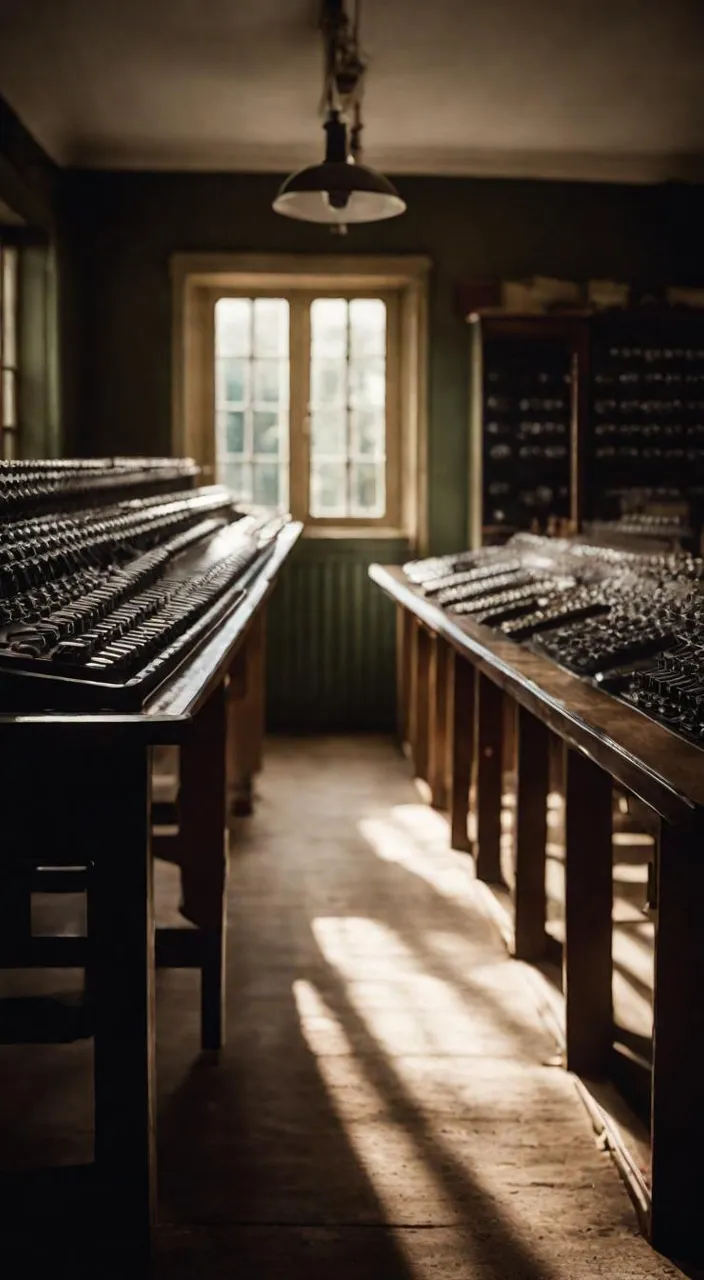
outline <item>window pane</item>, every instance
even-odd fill
[[[224,452],[229,453],[243,453],[245,449],[245,411],[233,411],[220,416],[224,418]]]
[[[345,359],[347,354],[348,303],[345,299],[319,298],[311,303],[311,340],[315,357],[335,357]]]
[[[226,462],[220,469],[222,482],[231,489],[235,498],[240,501],[252,502],[252,468],[250,464]]]
[[[342,517],[347,515],[347,502],[346,467],[344,462],[314,462],[311,471],[311,495],[310,499],[311,515],[315,517],[334,516]]]
[[[352,453],[358,455],[371,455],[383,460],[385,452],[385,417],[383,409],[353,410],[351,414],[352,442]]]
[[[17,250],[9,248],[5,248],[0,255],[3,274],[3,314],[1,319],[2,335],[2,358],[5,365],[16,366],[17,355],[16,348],[17,290]]]
[[[245,359],[226,359],[218,360],[218,384],[216,391],[218,401],[242,403],[248,399],[249,371],[249,363]]]
[[[381,299],[355,299],[349,303],[350,337],[350,350],[352,358],[368,356],[384,357],[386,348],[386,305]]]
[[[283,357],[288,355],[289,339],[289,307],[285,299],[261,298],[254,301],[254,343],[253,354],[260,356],[267,356]]]
[[[216,356],[236,355],[247,356],[251,353],[252,305],[251,299],[239,298],[224,298],[218,300],[215,307],[216,346]]]
[[[345,359],[340,360],[318,359],[317,354],[314,350],[312,354],[311,377],[311,404],[316,407],[327,405],[344,405],[346,397],[346,380],[347,368]]]
[[[345,458],[347,449],[347,432],[346,425],[347,413],[344,408],[325,410],[313,410],[311,414],[311,445],[314,455],[329,455]]]
[[[255,502],[270,507],[279,507],[279,466],[275,463],[259,463],[254,463],[254,481],[253,494]]]
[[[278,413],[274,411],[261,411],[255,410],[253,414],[253,450],[254,454],[265,453],[279,454],[281,436]]]
[[[288,365],[276,360],[254,360],[254,371],[253,398],[255,402],[279,402],[286,403],[288,396]]]
[[[8,427],[13,427],[17,425],[16,384],[16,375],[15,371],[6,369],[3,373],[3,426]]]
[[[384,471],[383,464],[369,463],[361,463],[352,466],[351,477],[351,515],[370,518],[382,516],[385,508],[384,491]]]
[[[355,363],[350,366],[350,402],[352,407],[365,408],[377,407],[382,409],[385,404],[386,393],[385,360],[372,357]]]

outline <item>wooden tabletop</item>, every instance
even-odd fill
[[[557,665],[551,659],[461,615],[453,615],[427,599],[420,590],[411,585],[400,567],[375,565],[368,570],[372,580],[435,633],[444,637],[456,651],[467,656],[475,666],[541,719],[563,739],[586,754],[669,822],[690,822],[704,806],[704,751],[645,717],[640,712]]]
[[[7,747],[24,735],[40,735],[45,746],[56,736],[57,747],[76,738],[83,741],[87,733],[96,742],[109,740],[112,744],[121,736],[133,743],[140,741],[146,744],[176,744],[188,736],[193,719],[211,692],[222,679],[245,636],[251,620],[269,596],[284,564],[304,528],[300,522],[288,522],[278,535],[273,549],[241,602],[223,622],[211,638],[159,688],[141,711],[130,713],[43,713],[0,715],[0,744]]]

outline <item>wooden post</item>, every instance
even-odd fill
[[[534,961],[541,958],[545,950],[546,898],[546,863],[549,731],[546,726],[524,707],[517,706],[516,738],[517,742],[517,773],[515,831],[515,906],[514,955],[519,959]]]
[[[474,756],[475,728],[476,672],[471,663],[453,650],[450,667],[449,680],[451,696],[451,753],[450,786],[451,848],[468,853],[471,849],[467,827],[469,804],[469,794]]]
[[[252,619],[246,638],[231,667],[227,691],[227,766],[228,802],[230,811],[236,816],[249,816],[253,810],[253,781],[262,766],[265,711],[265,617],[262,609]]]
[[[413,621],[413,616],[403,605],[396,605],[396,717],[398,742],[402,748],[408,740],[409,730],[409,708],[411,693],[411,640]]]
[[[419,670],[418,666],[420,625],[415,617],[409,613],[409,628],[407,633],[408,659],[408,700],[407,733],[408,751],[412,765],[415,765],[417,732],[418,710]]]
[[[702,974],[704,970],[704,931],[702,927],[702,903],[704,899],[704,833],[701,820],[687,828],[674,828],[663,821],[658,861],[656,911],[654,1033],[652,1088],[652,1185],[651,1240],[654,1247],[667,1256],[699,1267],[704,1266],[704,1233],[702,1229],[702,1206],[704,1202],[704,1111],[700,1102],[702,1059],[704,1052],[704,1002],[702,998]]]
[[[28,951],[32,933],[32,897],[33,868],[31,863],[22,861],[19,851],[16,847],[3,858],[2,879],[2,887],[0,893],[0,956],[5,955],[12,961],[16,952]]]
[[[448,701],[447,690],[449,663],[449,647],[446,641],[435,634],[431,639],[429,682],[429,747],[428,778],[433,808],[446,809],[448,798],[447,771]]]
[[[612,779],[581,752],[567,748],[565,798],[565,915],[564,988],[566,1007],[566,1044],[568,1069],[583,1075],[601,1075],[608,1066],[613,1044],[612,959],[612,910],[613,900],[612,837]]]
[[[422,625],[417,631],[416,654],[416,689],[415,710],[414,763],[415,776],[428,781],[429,747],[429,691],[431,635]]]
[[[181,910],[202,932],[201,1040],[204,1049],[220,1048],[224,1040],[226,901],[227,845],[226,816],[226,713],[224,684],[220,683],[196,717],[192,734],[182,747],[180,799],[183,901]]]
[[[108,1211],[127,1236],[146,1243],[155,1218],[156,1192],[154,1032],[154,914],[150,825],[151,762],[149,748],[125,746],[95,749],[86,761],[86,834],[95,840],[95,867],[89,890],[89,951],[96,990],[94,1064],[96,1166]]]
[[[488,678],[480,674],[478,678],[477,753],[477,835],[476,870],[478,878],[491,883],[501,883],[501,824],[503,777],[503,691]]]

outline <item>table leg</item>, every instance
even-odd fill
[[[546,726],[525,708],[518,705],[516,730],[517,744],[517,772],[515,850],[515,907],[514,954],[519,960],[534,961],[540,959],[545,950],[546,898],[546,863],[549,731]]]
[[[409,688],[407,723],[407,738],[409,754],[412,765],[414,764],[416,752],[418,697],[418,652],[420,625],[414,616],[409,614],[409,629],[407,635],[409,678]]]
[[[566,1037],[567,1067],[574,1072],[587,1075],[601,1075],[608,1066],[613,1044],[612,953],[613,874],[612,861],[612,778],[580,752],[567,748],[565,791],[565,913],[564,988],[566,1008]]]
[[[411,692],[411,637],[413,622],[413,615],[399,604],[396,609],[396,717],[398,742],[401,747],[408,741],[409,729],[409,707]]]
[[[201,1041],[203,1049],[221,1048],[224,1037],[227,845],[226,814],[226,712],[224,683],[213,692],[195,719],[192,736],[184,743],[181,756],[181,785],[180,798],[183,900],[182,913],[200,928],[202,938]]]
[[[429,687],[431,644],[431,636],[424,627],[419,627],[417,637],[416,660],[417,667],[416,682],[414,759],[415,777],[428,781],[429,747]]]
[[[32,935],[32,865],[28,862],[23,862],[20,856],[11,855],[4,860],[5,864],[2,870],[2,885],[0,891],[0,956],[5,955],[12,961],[16,952],[28,949]]]
[[[704,1002],[702,998],[702,975],[704,971],[704,934],[701,917],[704,894],[704,833],[700,824],[684,830],[662,823],[658,861],[656,910],[654,1034],[652,1086],[652,1186],[651,1239],[654,1247],[666,1255],[697,1266],[704,1266],[704,1235],[702,1231],[702,1207],[704,1203],[704,1112],[700,1103],[702,1059],[704,1052]]]
[[[449,675],[451,706],[450,741],[451,753],[449,806],[451,819],[451,848],[468,853],[471,849],[468,831],[469,790],[471,781],[474,756],[476,684],[476,672],[471,663],[453,651],[451,657]]]
[[[155,1102],[154,914],[150,824],[151,761],[148,747],[126,747],[96,748],[86,769],[88,824],[96,845],[95,867],[89,890],[89,952],[96,989],[94,1062],[96,1167],[110,1216],[130,1238],[147,1242],[156,1214]]]
[[[428,780],[431,792],[431,804],[438,809],[445,809],[447,805],[447,710],[448,706],[447,689],[449,662],[449,646],[441,637],[432,636],[431,643],[429,681],[429,745]]]
[[[477,836],[476,869],[478,878],[491,883],[501,883],[501,825],[503,778],[503,719],[504,711],[502,690],[488,678],[480,674],[478,678],[477,751]]]
[[[252,621],[247,637],[231,668],[227,701],[227,756],[228,790],[230,810],[235,816],[249,816],[253,809],[253,779],[262,768],[265,709],[265,629],[264,614],[261,610]]]

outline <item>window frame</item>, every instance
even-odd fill
[[[215,288],[209,291],[208,310],[213,338],[212,370],[215,378],[215,308],[220,299],[274,297],[285,299],[289,306],[289,366],[290,370],[288,428],[289,508],[294,518],[304,521],[308,528],[398,528],[401,522],[400,501],[400,418],[399,303],[398,290],[337,288],[332,284],[326,288],[277,290],[269,289]],[[348,301],[360,298],[381,299],[386,306],[385,489],[385,513],[381,516],[313,516],[310,511],[311,436],[310,427],[310,376],[311,336],[310,309],[313,301],[319,297],[342,298]],[[213,385],[213,405],[216,412],[215,389]],[[213,451],[216,466],[216,444]]]
[[[20,430],[21,416],[19,362],[20,327],[20,274],[19,247],[13,242],[0,237],[0,456],[3,460],[20,458]],[[6,255],[11,255],[10,260],[14,261],[14,359],[11,364],[6,358],[5,347],[5,289],[6,285],[5,274]],[[6,382],[6,374],[10,374],[13,384],[14,420],[11,424],[6,421],[5,386]],[[7,439],[12,440],[12,450],[7,452]]]
[[[175,254],[171,261],[173,293],[172,444],[174,452],[193,456],[201,466],[204,481],[215,479],[215,301],[227,296],[287,298],[290,306],[290,358],[305,375],[292,377],[290,403],[290,509],[295,518],[303,520],[307,537],[404,537],[421,550],[427,545],[427,282],[431,264],[428,258],[278,255]],[[382,517],[312,517],[309,513],[310,441],[307,419],[310,366],[309,303],[321,296],[382,298],[387,306],[387,391],[386,514]],[[294,420],[304,424],[300,433],[293,429]]]

